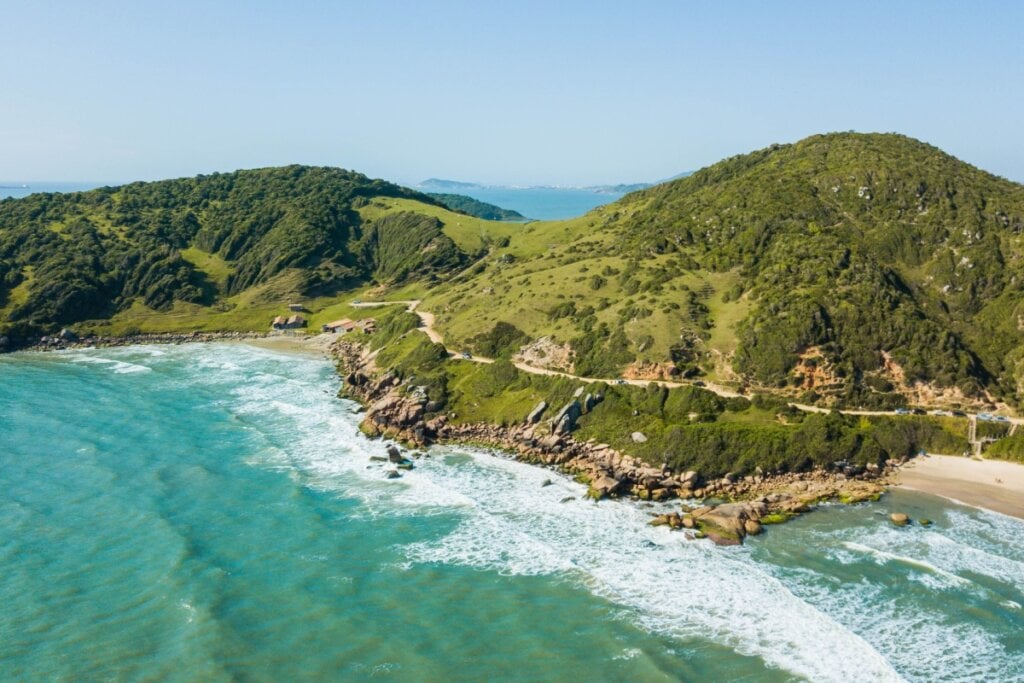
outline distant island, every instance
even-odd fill
[[[457,192],[471,190],[489,189],[520,190],[573,190],[606,194],[615,194],[620,195],[648,188],[663,182],[667,182],[688,176],[693,172],[684,172],[665,180],[654,182],[627,183],[604,185],[570,186],[535,185],[523,186],[493,185],[436,178],[429,178],[416,185],[416,189],[437,192]]]

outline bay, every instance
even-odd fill
[[[275,680],[305,678],[333,680],[853,680],[978,681],[1024,679],[1024,523],[920,494],[896,491],[875,504],[830,507],[765,533],[740,548],[719,548],[646,524],[657,505],[583,501],[584,488],[570,479],[484,450],[436,446],[400,480],[385,480],[382,465],[369,459],[385,447],[360,435],[358,406],[335,397],[340,382],[328,360],[236,344],[208,344],[14,354],[0,357],[0,678],[6,680]],[[893,508],[936,521],[932,527],[893,528],[885,518]]]

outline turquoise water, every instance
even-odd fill
[[[475,187],[467,189],[460,189],[455,192],[504,208],[517,211],[527,218],[538,220],[554,220],[570,218],[582,215],[595,208],[618,200],[624,194],[611,192],[597,192],[590,190],[571,188],[546,188]]]
[[[655,681],[682,680],[872,680],[961,681],[1024,680],[1024,524],[912,493],[897,493],[874,505],[831,508],[775,529],[740,548],[718,548],[645,524],[654,507],[619,502],[583,503],[581,485],[547,471],[480,451],[438,447],[402,480],[385,481],[380,465],[367,459],[384,447],[357,434],[355,406],[334,397],[339,382],[326,361],[226,343],[0,356],[0,680],[542,680]],[[933,528],[893,528],[884,519],[891,508],[937,520]]]

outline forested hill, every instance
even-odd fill
[[[545,257],[494,268],[470,287],[455,288],[434,305],[454,336],[470,341],[489,317],[515,321],[528,339],[547,335],[570,346],[576,369],[585,374],[655,376],[700,376],[770,387],[812,400],[833,396],[849,403],[891,405],[913,388],[950,397],[995,395],[1014,400],[1024,377],[1024,186],[983,172],[928,145],[897,134],[825,134],[727,159],[690,176],[629,195],[580,219],[567,239],[550,239]],[[531,289],[530,306],[524,306],[518,292]],[[517,255],[527,251],[513,242],[508,251]]]
[[[493,204],[481,201],[465,195],[441,193],[428,193],[430,197],[452,210],[488,220],[507,221],[522,221],[528,219],[517,211],[502,208]]]
[[[263,330],[292,296],[308,301],[317,323],[353,314],[346,306],[355,297],[421,299],[449,347],[488,356],[524,352],[527,361],[592,377],[687,378],[766,389],[808,402],[885,407],[909,402],[954,405],[1001,398],[1020,405],[1024,387],[1024,186],[986,173],[917,140],[898,135],[837,133],[732,157],[684,178],[636,192],[577,219],[520,223],[490,221],[452,211],[427,195],[341,169],[299,167],[264,169],[0,201],[0,335],[25,339],[83,321],[79,329],[118,333],[137,325],[142,331],[238,329]]]
[[[428,279],[463,264],[466,256],[444,232],[437,217],[401,211],[366,221],[357,210],[378,198],[415,200],[419,206],[437,206],[436,202],[423,194],[343,169],[294,166],[209,175],[66,194],[37,194],[21,199],[0,201],[0,333],[23,337],[82,320],[106,318],[138,301],[149,309],[167,310],[177,301],[211,305],[248,289],[268,284],[288,274],[288,291],[300,294],[329,293],[367,283],[394,283],[416,278]]]

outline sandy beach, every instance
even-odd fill
[[[313,335],[270,335],[263,337],[243,340],[241,343],[282,352],[321,355],[326,355],[331,344],[337,340],[338,336],[333,334],[324,333]]]
[[[900,469],[896,481],[899,486],[940,496],[973,506],[979,507],[1024,519],[1024,465],[998,460],[976,460],[958,456],[930,455],[917,457]]]

